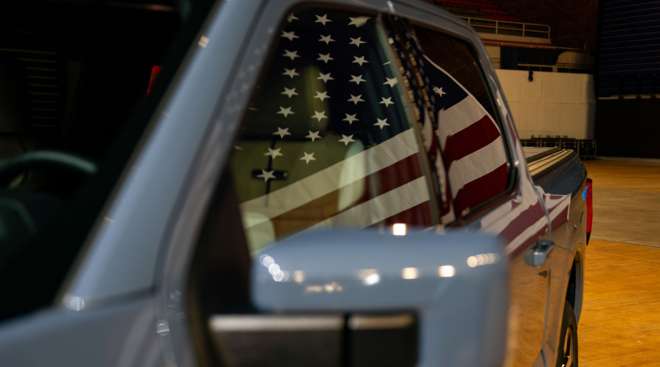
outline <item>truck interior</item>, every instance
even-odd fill
[[[0,182],[0,282],[7,295],[0,306],[0,320],[33,311],[51,303],[84,243],[86,237],[147,126],[150,116],[213,1],[185,1],[163,0],[157,3],[138,0],[31,0],[2,5],[0,12]]]

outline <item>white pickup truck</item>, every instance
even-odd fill
[[[303,366],[577,366],[577,323],[581,308],[590,183],[584,167],[573,150],[522,148],[504,95],[477,34],[457,18],[430,4],[415,0],[225,1],[192,15],[147,100],[125,129],[129,130],[112,155],[122,163],[91,161],[74,151],[56,152],[33,151],[0,161],[0,178],[7,188],[0,195],[0,221],[7,230],[1,234],[0,281],[8,295],[0,309],[0,359],[4,365],[120,366],[195,365],[242,366],[272,365]],[[71,175],[81,188],[77,194],[32,183],[34,171],[39,184]]]

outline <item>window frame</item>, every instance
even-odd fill
[[[420,27],[430,31],[439,33],[463,43],[473,58],[480,74],[481,81],[486,88],[486,96],[494,112],[492,116],[502,133],[504,148],[507,156],[508,170],[508,179],[506,189],[483,202],[471,208],[468,214],[463,216],[459,213],[454,213],[455,217],[454,221],[444,224],[451,227],[456,226],[463,226],[474,222],[485,215],[490,210],[498,207],[518,194],[520,185],[520,173],[518,169],[520,162],[514,149],[516,140],[515,135],[511,130],[510,114],[507,107],[505,115],[501,105],[495,97],[493,91],[500,93],[501,89],[499,83],[495,84],[488,76],[493,78],[495,74],[489,62],[485,65],[483,56],[485,51],[479,52],[474,47],[474,39],[466,38],[464,34],[440,27],[435,24],[425,23],[405,17],[409,22],[409,27]],[[476,44],[481,45],[480,39]],[[473,32],[470,28],[469,32]],[[484,109],[488,110],[484,105]]]

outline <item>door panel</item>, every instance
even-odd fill
[[[543,346],[547,302],[551,275],[549,267],[554,254],[550,253],[544,265],[537,267],[531,266],[526,259],[539,240],[548,238],[548,219],[539,197],[530,183],[523,181],[520,196],[503,204],[481,220],[482,229],[501,235],[507,242],[506,252],[509,254],[511,270],[511,295],[509,315],[509,331],[506,366],[533,366]]]

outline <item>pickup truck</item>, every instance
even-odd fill
[[[562,148],[522,148],[506,99],[477,34],[454,16],[428,3],[412,0],[253,1],[215,1],[210,8],[191,15],[148,97],[101,160],[89,159],[73,149],[56,151],[35,150],[9,157],[0,162],[2,243],[0,277],[5,294],[0,311],[0,360],[7,365],[127,366],[188,365],[254,366],[258,365],[527,366],[578,366],[577,321],[580,315],[591,184],[576,153]]]

